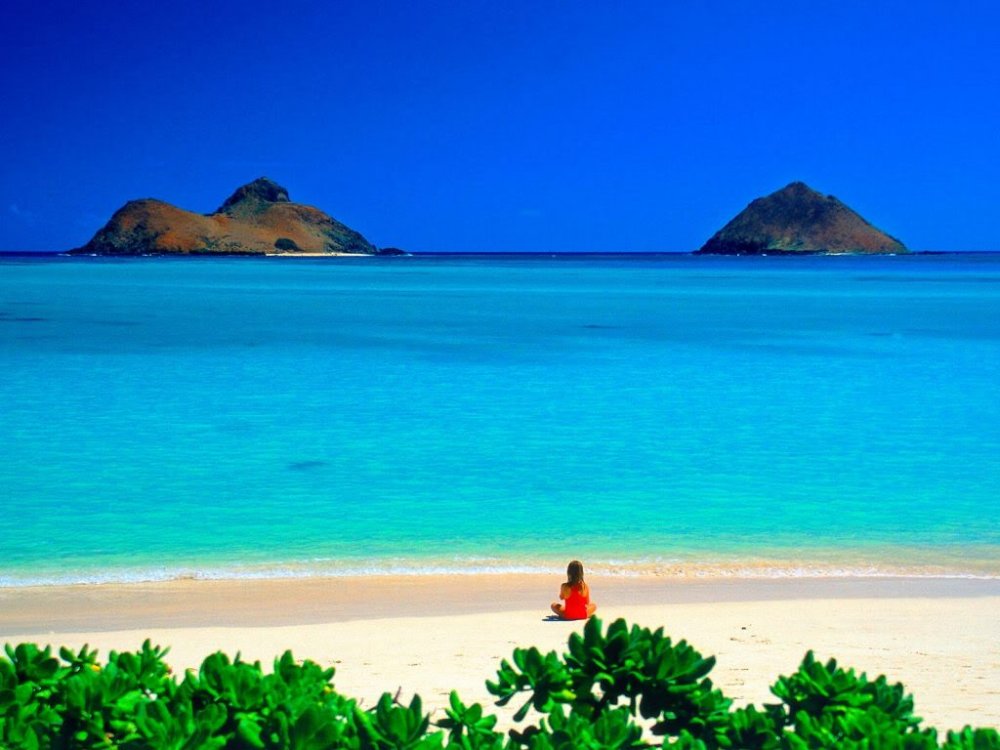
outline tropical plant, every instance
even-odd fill
[[[831,748],[850,750],[1000,750],[1000,736],[994,728],[968,728],[939,737],[913,714],[913,701],[901,685],[841,668],[834,660],[819,662],[810,651],[794,674],[779,678],[772,688],[777,703],[736,708],[707,677],[715,663],[684,641],[675,642],[660,629],[653,631],[617,620],[604,631],[599,620],[591,619],[581,633],[570,636],[567,654],[517,648],[486,686],[501,706],[519,700],[510,732],[497,732],[498,719],[476,703],[466,705],[454,691],[442,717],[432,721],[418,695],[405,705],[387,692],[369,709],[334,690],[334,670],[309,661],[297,662],[289,651],[274,661],[272,670],[217,652],[207,657],[199,668],[177,678],[164,660],[167,651],[146,641],[137,652],[111,652],[103,665],[87,646],[77,651],[25,644],[6,646],[0,660],[0,747],[4,750],[326,750],[339,747],[348,750],[622,750],[658,747],[686,750],[807,750]]]

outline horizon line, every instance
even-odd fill
[[[461,250],[457,251],[437,250],[433,251],[405,251],[405,255],[396,257],[557,257],[606,256],[631,257],[695,256],[700,254],[693,250],[675,251],[644,251],[622,250],[579,251],[551,250],[513,250],[495,251]],[[276,257],[262,254],[192,253],[163,253],[136,255],[105,255],[101,256],[69,255],[69,250],[0,250],[0,257],[56,257],[63,256],[77,258],[99,257],[104,258],[235,258]],[[783,253],[779,252],[741,255],[731,254],[708,254],[703,257],[901,257],[919,255],[977,255],[1000,254],[1000,249],[994,250],[912,250],[902,253]],[[304,256],[313,259],[323,259],[321,255]],[[295,258],[293,253],[281,258]],[[370,257],[391,257],[374,254]],[[344,257],[333,255],[329,257]]]

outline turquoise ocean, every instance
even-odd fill
[[[171,579],[494,571],[556,571],[577,556],[592,570],[684,576],[925,575],[1000,577],[1000,254],[956,254],[889,257],[717,258],[686,256],[480,256],[338,259],[0,258],[0,585]]]

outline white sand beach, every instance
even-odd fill
[[[337,668],[336,686],[371,705],[383,691],[421,694],[430,710],[443,707],[452,688],[466,699],[493,705],[484,683],[517,645],[562,650],[570,633],[583,625],[545,620],[559,580],[540,576],[472,575],[227,581],[179,581],[170,583],[0,589],[0,641],[77,646],[87,643],[102,650],[137,648],[145,637],[172,648],[168,660],[176,670],[195,667],[206,654],[218,649],[267,662],[284,650]],[[761,579],[688,581],[609,577],[589,579],[604,623],[620,617],[650,627],[663,626],[674,639],[685,638],[703,653],[717,656],[713,681],[739,703],[770,701],[769,686],[780,675],[793,671],[807,649],[872,675],[883,674],[905,684],[926,724],[950,730],[966,725],[1000,727],[1000,581],[956,579]],[[496,711],[509,717],[513,707]]]

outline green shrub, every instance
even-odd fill
[[[387,693],[369,710],[335,691],[333,670],[310,661],[298,662],[286,651],[266,674],[259,662],[249,663],[218,652],[178,680],[164,661],[167,651],[146,642],[138,652],[111,652],[102,666],[95,651],[42,648],[32,644],[8,645],[0,659],[0,746],[5,750],[210,750],[217,747],[238,750],[518,750],[630,750],[659,747],[687,750],[806,750],[825,748],[849,750],[1000,750],[1000,736],[995,729],[964,729],[939,740],[936,730],[923,728],[902,685],[840,668],[835,661],[818,662],[810,651],[794,674],[779,678],[771,689],[778,703],[732,709],[732,702],[707,679],[716,660],[702,655],[685,641],[674,642],[660,629],[653,631],[617,620],[603,632],[601,622],[592,618],[581,633],[570,636],[567,654],[541,653],[536,648],[516,649],[487,687],[501,706],[517,698],[516,727],[506,734],[496,731],[497,718],[478,704],[465,705],[454,691],[442,718],[432,722],[418,695],[406,706]]]

